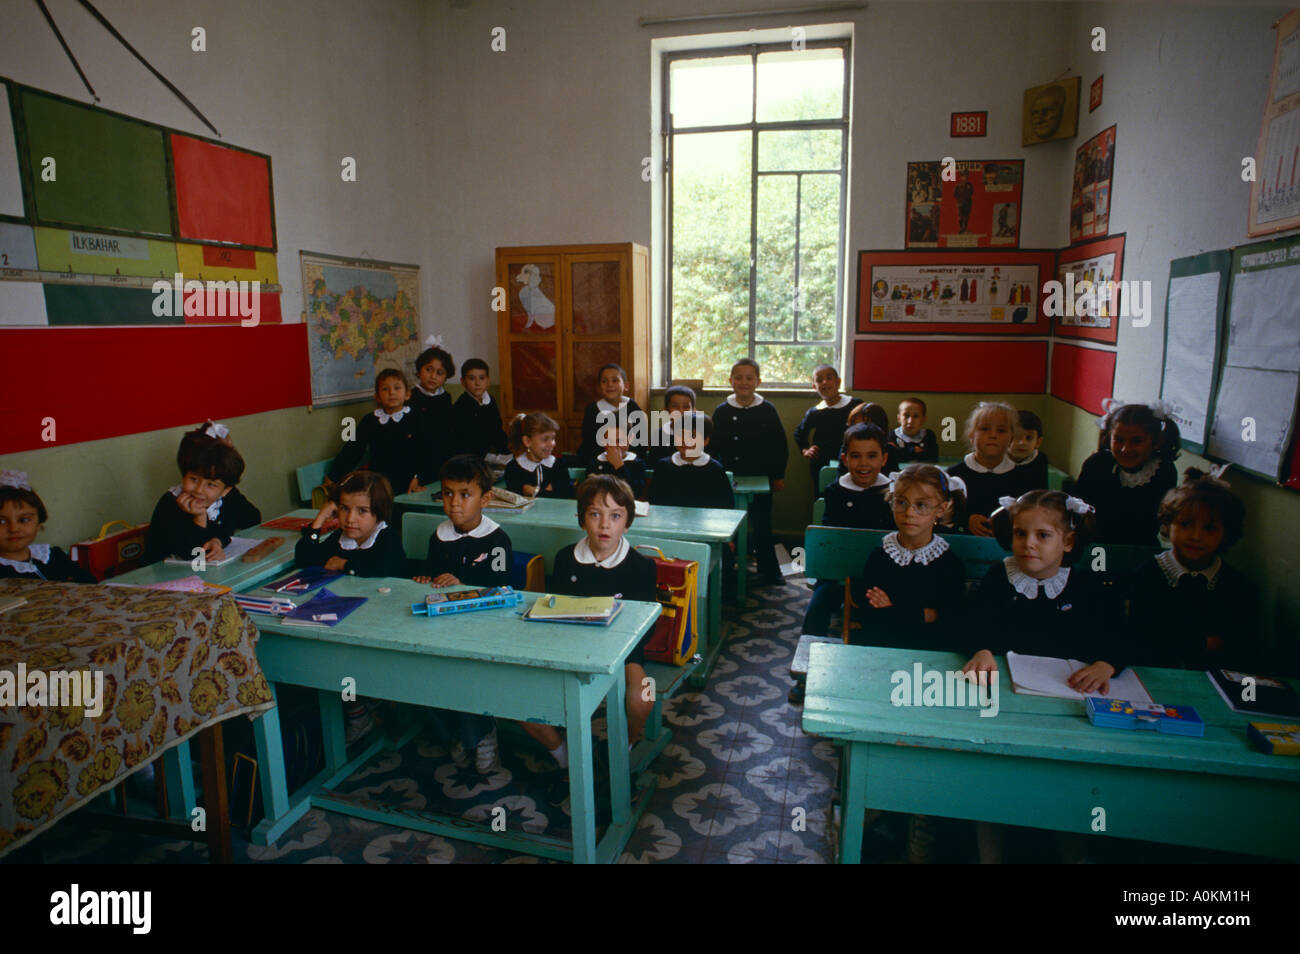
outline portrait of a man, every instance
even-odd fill
[[[1025,90],[1022,129],[1022,145],[1026,146],[1073,137],[1077,132],[1078,112],[1081,81],[1080,77],[1073,77]]]

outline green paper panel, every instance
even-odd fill
[[[175,242],[39,227],[35,231],[36,248],[41,270],[87,274],[136,276],[172,279],[179,268]]]
[[[184,317],[159,317],[154,315],[153,306],[156,295],[150,290],[95,286],[47,284],[45,288],[46,308],[49,326],[152,325],[184,325]]]
[[[12,124],[9,98],[10,94],[8,85],[0,82],[0,214],[24,217],[24,207],[16,140]]]
[[[33,191],[37,224],[123,231],[169,237],[172,233],[165,145],[161,128],[58,99],[25,89],[21,96],[26,142],[24,151]],[[45,157],[54,158],[54,181],[44,181]]]

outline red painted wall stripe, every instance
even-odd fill
[[[1102,413],[1101,400],[1112,397],[1116,362],[1116,352],[1085,348],[1064,344],[1058,341],[1054,345],[1052,359],[1052,395],[1097,415]]]
[[[855,342],[853,388],[866,390],[997,393],[1043,393],[1046,389],[1047,343],[1009,340],[987,341],[903,341],[858,338]]]

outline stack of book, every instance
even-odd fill
[[[574,623],[589,625],[608,625],[622,610],[622,602],[612,597],[575,597],[555,595],[543,595],[537,599],[523,618],[530,621]]]

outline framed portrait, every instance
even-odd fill
[[[1024,94],[1022,128],[1022,147],[1074,137],[1077,133],[1081,77],[1069,77],[1054,82],[1026,89]]]

